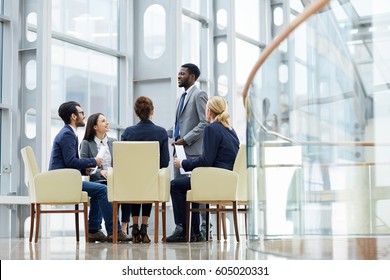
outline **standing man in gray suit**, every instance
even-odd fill
[[[175,116],[175,124],[174,129],[169,130],[168,134],[174,141],[174,145],[183,145],[187,157],[199,157],[202,153],[203,130],[208,124],[205,113],[206,104],[208,100],[208,96],[206,92],[199,89],[195,84],[196,81],[200,75],[200,69],[194,64],[188,63],[181,66],[178,75],[178,86],[184,89],[184,91],[179,99],[177,100]],[[180,172],[177,168],[175,171],[175,178],[180,176]]]
[[[206,117],[205,110],[208,99],[207,93],[198,88],[195,84],[200,75],[200,70],[195,64],[187,63],[181,66],[178,75],[178,86],[185,90],[177,101],[175,116],[175,125],[173,129],[168,130],[169,137],[173,139],[176,146],[180,145],[185,147],[184,148],[187,158],[196,158],[202,155],[202,151],[203,133],[204,129],[208,124]],[[178,224],[175,216],[176,229],[172,236],[175,236],[182,233],[182,225]],[[181,175],[179,169],[175,167],[174,174],[174,178],[176,179],[187,175]],[[175,209],[175,205],[173,205],[174,211]]]

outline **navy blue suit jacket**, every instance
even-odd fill
[[[160,168],[168,167],[169,163],[168,135],[165,129],[159,126],[156,126],[152,121],[149,120],[145,121],[141,121],[135,125],[126,128],[121,137],[121,141],[158,141],[160,150]]]
[[[213,122],[204,129],[203,149],[201,157],[195,158],[190,158],[182,161],[182,166],[185,171],[191,171],[197,167],[217,167],[232,170],[238,151],[240,143],[236,133],[233,128],[232,130],[225,127],[219,122]]]
[[[83,174],[85,174],[85,169],[91,167],[96,167],[96,160],[93,158],[86,158],[80,159],[78,152],[78,140],[77,136],[70,125],[65,125],[56,136],[54,140],[50,159],[49,170],[68,168],[78,169]]]

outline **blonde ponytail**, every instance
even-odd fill
[[[219,122],[227,128],[231,130],[232,128],[229,121],[230,116],[228,112],[227,111],[227,103],[225,99],[219,96],[213,96],[208,100],[207,104],[207,108],[211,110],[214,114],[215,116],[214,121]]]

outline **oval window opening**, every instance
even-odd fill
[[[226,42],[222,42],[217,45],[217,59],[219,63],[224,63],[226,62],[228,58],[228,53],[227,55],[228,49]]]
[[[279,82],[282,83],[287,83],[288,81],[288,66],[285,64],[283,64],[279,66]]]
[[[223,97],[225,97],[227,95],[228,91],[228,80],[226,75],[221,75],[218,79],[218,94]]]
[[[25,78],[26,76],[25,84],[26,88],[30,90],[34,90],[36,87],[36,79],[37,75],[36,70],[36,62],[35,60],[31,60],[27,62],[25,68]]]
[[[32,12],[28,14],[26,20],[26,37],[29,42],[34,42],[37,38],[37,14],[34,12]]]
[[[34,109],[28,109],[25,115],[25,133],[26,137],[30,139],[34,139],[36,136],[36,110]]]
[[[225,9],[219,9],[217,13],[217,25],[218,29],[222,30],[226,28],[227,24],[227,13]]]
[[[161,5],[155,4],[147,8],[144,14],[144,49],[145,53],[148,57],[152,59],[156,59],[162,56],[165,51],[166,45],[166,13],[164,8]]]
[[[284,20],[283,13],[283,9],[280,7],[276,7],[273,12],[274,20],[274,24],[277,26],[281,26],[283,24]]]

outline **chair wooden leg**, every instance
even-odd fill
[[[227,235],[226,220],[226,214],[227,213],[223,212],[221,214],[221,219],[223,232],[224,240],[227,240]],[[223,206],[220,208],[224,209],[225,207]]]
[[[154,243],[156,244],[158,243],[158,239],[159,223],[159,202],[156,201],[155,204],[155,224],[154,239]]]
[[[209,209],[210,205],[208,204],[206,204],[206,241],[209,241],[210,239],[210,213]]]
[[[166,202],[162,202],[162,226],[163,238],[163,242],[166,242]]]
[[[238,226],[237,209],[237,202],[235,201],[233,201],[233,214],[234,226],[236,238],[237,243],[238,242],[240,241],[239,236]]]
[[[221,234],[220,233],[221,224],[220,211],[220,207],[218,203],[216,206],[216,214],[217,218],[216,216],[217,224],[217,240],[220,241]]]
[[[113,201],[113,213],[112,226],[113,224],[112,240],[113,244],[115,244],[117,243],[118,231],[117,226],[117,222],[118,216],[117,218],[118,212],[118,203],[117,201]]]
[[[245,233],[247,240],[248,238],[248,226],[247,213],[247,209],[245,205],[245,212],[244,217],[245,219],[244,223],[245,221]]]
[[[76,234],[76,241],[79,242],[79,205],[77,204],[75,204],[75,218]]]
[[[39,232],[40,224],[40,215],[41,215],[40,211],[41,213],[40,206],[41,208],[40,204],[36,204],[36,218],[35,235],[35,243],[39,242],[38,241]]]
[[[186,204],[186,230],[185,228],[186,236],[186,241],[189,242],[190,242],[190,235],[191,219],[191,211],[190,206],[191,202],[187,201]]]
[[[88,243],[89,236],[88,238],[89,231],[87,230],[89,230],[88,221],[88,202],[84,202],[83,205],[84,209],[83,207],[84,220],[85,236],[86,243]]]
[[[221,218],[222,228],[224,240],[227,240],[227,234],[226,219],[226,213],[221,213]]]
[[[35,205],[36,204],[32,203],[30,205],[30,230],[29,241],[31,244],[32,240],[34,227],[35,215]]]

